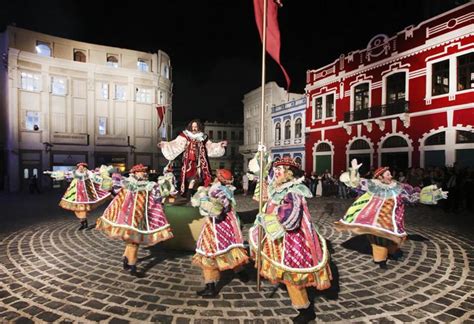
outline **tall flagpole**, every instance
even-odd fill
[[[265,82],[266,60],[266,43],[267,21],[267,0],[263,0],[264,6],[263,14],[262,49],[262,60],[261,83],[261,103],[260,126],[260,145],[264,145],[264,129],[265,95]],[[258,241],[256,261],[257,263],[257,291],[260,291],[261,285],[260,277],[261,265],[262,233],[262,226],[258,224]],[[264,159],[264,151],[260,150],[261,146],[259,146],[260,154],[260,166],[259,179],[260,183],[259,200],[259,213],[262,214],[263,210],[263,193],[264,187],[263,183],[264,181],[263,177]]]

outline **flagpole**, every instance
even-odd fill
[[[261,103],[260,126],[260,145],[264,145],[264,130],[265,132],[264,123],[265,99],[265,82],[266,60],[266,43],[267,21],[267,0],[263,0],[264,6],[263,14],[262,47],[262,60],[261,83]],[[258,240],[256,261],[257,263],[257,291],[260,291],[261,285],[260,277],[261,265],[262,234],[262,226],[258,224]],[[263,194],[264,186],[263,184],[265,180],[263,179],[264,157],[264,152],[262,149],[260,152],[260,160],[259,162],[260,166],[259,179],[260,183],[259,200],[259,213],[262,214],[263,210]]]

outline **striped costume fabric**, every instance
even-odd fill
[[[335,223],[337,229],[342,230],[348,230],[356,234],[370,234],[390,240],[399,245],[405,240],[407,236],[404,225],[404,204],[407,202],[416,202],[419,197],[419,189],[394,181],[390,184],[385,184],[377,180],[371,180],[361,179],[360,185],[356,188],[365,192],[352,205],[347,211],[344,217]]]
[[[111,199],[111,193],[101,189],[101,183],[95,180],[100,180],[100,176],[91,171],[87,170],[81,173],[77,171],[73,171],[73,178],[59,204],[62,208],[73,211],[90,211],[96,208],[105,202]]]
[[[151,246],[173,237],[172,231],[164,213],[159,194],[159,190],[155,190],[158,185],[156,183],[145,180],[141,181],[137,180],[130,176],[124,183],[122,188],[118,191],[117,195],[97,221],[96,229],[103,231],[112,238],[120,239],[128,243],[133,243],[145,246]]]
[[[277,193],[270,189],[271,195],[263,210],[267,214],[276,214],[280,223],[285,228],[284,236],[272,240],[270,236],[266,234],[265,229],[262,244],[262,262],[261,275],[274,283],[279,282],[302,288],[312,286],[322,290],[329,288],[332,277],[329,265],[329,253],[327,249],[325,239],[317,232],[315,227],[311,222],[311,217],[307,205],[305,197],[311,197],[309,189],[300,183],[291,184],[278,194],[282,198],[278,200]],[[257,251],[258,233],[258,224],[250,228],[250,246],[254,257]]]

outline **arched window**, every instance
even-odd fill
[[[403,137],[397,136],[391,136],[385,140],[382,146],[382,148],[393,148],[404,147],[408,147],[408,143],[407,142]]]
[[[299,164],[300,168],[302,164],[301,156],[300,158],[299,156],[294,159],[297,164]]]
[[[368,142],[367,144],[367,141],[361,139],[357,139],[351,144],[350,149],[351,150],[361,150],[370,149],[370,146]]]
[[[439,132],[428,137],[425,141],[425,145],[431,146],[434,145],[444,145],[445,143],[445,132]]]
[[[302,136],[302,123],[301,118],[297,118],[295,122],[295,138],[301,138]]]
[[[38,42],[37,41],[36,50],[37,54],[43,56],[50,57],[53,55],[51,55],[52,53],[50,45],[48,43]]]
[[[276,122],[275,131],[275,141],[280,141],[281,139],[281,125],[279,121],[277,124]]]
[[[86,62],[86,55],[83,51],[79,50],[75,50],[74,55],[74,61],[81,62]]]
[[[331,150],[331,148],[329,144],[327,143],[320,143],[316,148],[316,152],[330,152]]]
[[[389,104],[405,100],[406,98],[406,72],[399,72],[388,76],[386,82],[386,103]]]
[[[285,123],[285,139],[290,139],[291,137],[291,124],[289,120],[288,119]]]
[[[108,55],[107,58],[107,65],[114,67],[118,67],[118,60],[116,56],[114,55]]]

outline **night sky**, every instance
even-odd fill
[[[2,31],[8,24],[15,23],[19,27],[57,36],[86,42],[150,52],[163,50],[170,55],[173,67],[173,106],[175,123],[194,118],[221,121],[243,121],[242,100],[245,93],[260,86],[261,45],[255,23],[252,0],[211,0],[193,1],[163,0],[150,2],[144,1],[68,1],[64,0],[44,1],[16,0],[2,5],[0,14]],[[279,19],[282,43],[281,60],[292,80],[291,92],[304,93],[306,70],[318,68],[335,60],[340,54],[364,48],[373,36],[382,33],[390,36],[409,25],[414,24],[466,1],[458,0],[375,0],[366,1],[304,0],[283,0],[284,6],[279,12]],[[267,81],[275,80],[280,86],[285,86],[284,78],[277,65],[267,56]]]

